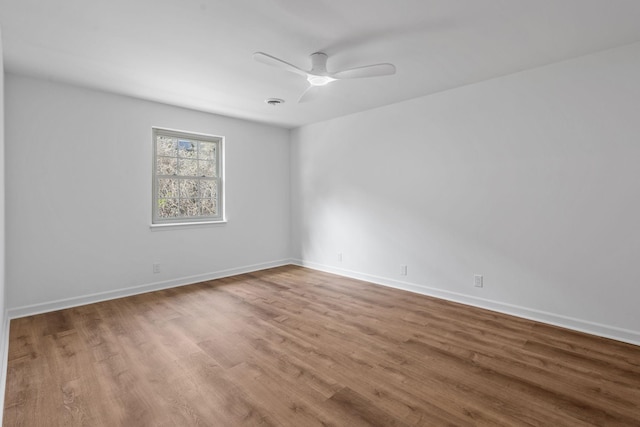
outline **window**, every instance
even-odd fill
[[[157,128],[153,128],[154,165],[153,170],[153,224],[193,223],[204,222],[224,222],[223,192],[224,188],[223,176],[223,137],[190,133]]]

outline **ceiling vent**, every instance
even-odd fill
[[[267,105],[275,106],[279,105],[285,102],[283,99],[275,98],[270,98],[265,100],[265,103],[269,104]]]

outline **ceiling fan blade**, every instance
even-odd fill
[[[378,64],[372,65],[353,68],[341,71],[331,74],[331,77],[338,79],[343,79],[360,78],[382,76],[395,74],[396,70],[395,65],[388,63],[384,63],[382,64]]]
[[[265,53],[261,52],[255,52],[253,55],[253,59],[264,64],[271,66],[289,71],[300,75],[307,76],[307,72],[287,62],[275,57]]]
[[[310,85],[303,93],[298,100],[298,103],[303,103],[311,101],[317,98],[321,92],[321,86],[316,86]]]

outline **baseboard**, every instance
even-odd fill
[[[606,325],[530,308],[453,292],[421,285],[339,268],[303,260],[295,259],[290,262],[300,266],[369,282],[379,285],[400,289],[481,308],[553,325],[590,334],[620,341],[640,346],[640,332]]]
[[[612,339],[640,346],[640,332],[574,318],[558,314],[458,293],[408,282],[401,281],[298,259],[283,259],[274,261],[174,279],[115,290],[37,304],[7,309],[3,321],[4,339],[0,343],[3,383],[6,379],[6,367],[9,333],[9,320],[32,315],[144,293],[242,274],[291,264],[361,280],[380,285],[404,290],[494,311]],[[2,394],[5,389],[2,384]]]
[[[146,284],[104,292],[89,294],[82,296],[63,299],[43,303],[11,308],[7,310],[7,318],[12,319],[64,309],[119,298],[165,289],[187,285],[204,281],[211,280],[287,265],[294,262],[290,259],[284,259],[269,262],[245,266],[213,272]]]

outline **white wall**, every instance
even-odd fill
[[[294,255],[302,264],[576,328],[640,344],[640,281],[637,268],[640,257],[640,83],[640,43],[621,48],[305,127],[292,132],[292,238]],[[473,288],[473,274],[484,274],[485,288]],[[402,264],[408,266],[408,276],[399,276]]]
[[[2,35],[0,29],[0,317],[1,321],[0,328],[0,402],[4,402],[4,394],[6,382],[8,347],[8,342],[9,322],[6,310],[5,297],[5,171],[4,138],[5,133],[4,128],[4,76],[3,53]],[[0,409],[0,424],[2,424],[3,413],[3,409]]]
[[[4,74],[3,55],[1,31],[0,34],[0,314],[4,320],[5,306],[5,159],[4,138],[5,134],[4,127]],[[4,342],[4,337],[5,327],[0,332],[0,342]],[[0,353],[0,357],[4,356]]]
[[[105,293],[102,297],[117,296],[125,289],[140,286],[139,291],[286,263],[290,255],[289,236],[289,131],[284,129],[8,74],[6,81],[7,132],[6,136],[7,182],[7,303],[13,316],[96,300],[86,295]],[[152,126],[157,126],[226,136],[226,190],[227,224],[158,231],[150,231],[151,207]],[[151,265],[156,262],[161,263],[161,274],[153,274]]]
[[[637,106],[640,102],[640,43],[621,48],[298,129],[289,136],[288,130],[14,75],[6,77],[6,306],[16,315],[285,263],[292,253],[302,264],[640,343],[639,287],[634,266],[640,254],[640,179]],[[227,136],[227,225],[150,231],[151,125]],[[484,274],[485,288],[473,288],[472,274]],[[161,262],[162,274],[152,274],[153,262]],[[408,265],[408,276],[399,276],[402,264]]]

